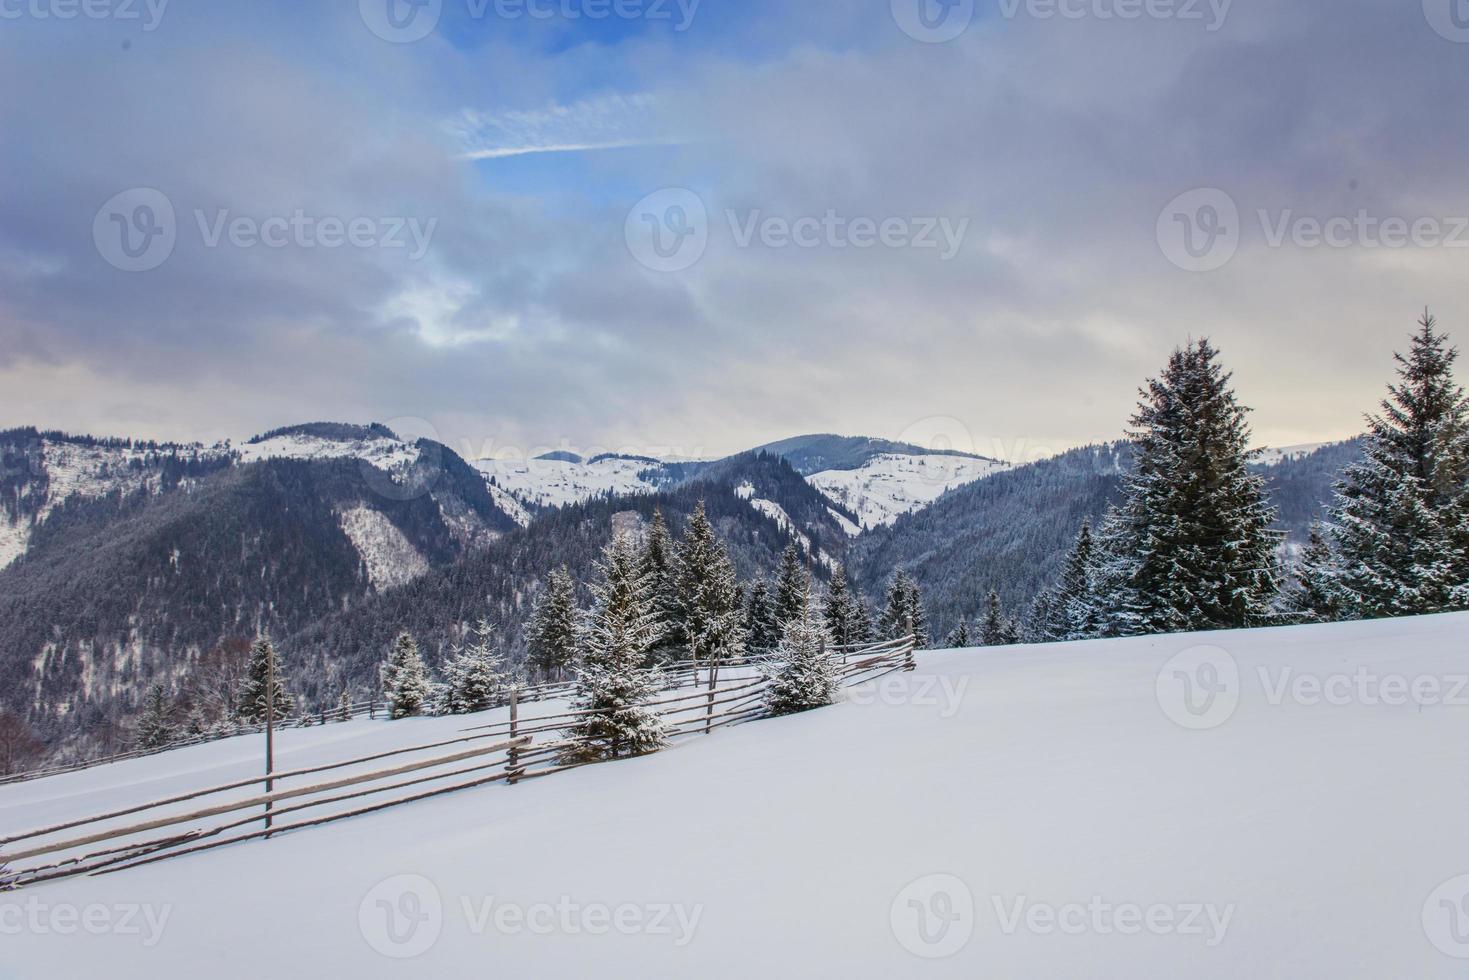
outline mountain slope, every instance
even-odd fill
[[[756,447],[752,452],[768,452],[786,459],[802,475],[807,476],[825,471],[858,469],[875,457],[882,455],[922,456],[934,454],[959,456],[974,459],[985,459],[972,454],[948,450],[934,450],[911,444],[867,437],[851,437],[832,434],[814,434],[794,437]]]
[[[1110,503],[1116,500],[1131,458],[1127,442],[1076,449],[1052,458],[990,476],[941,496],[930,506],[856,539],[850,558],[857,581],[871,596],[878,596],[895,569],[903,568],[915,575],[924,589],[935,634],[941,636],[960,619],[979,616],[988,591],[995,590],[1012,615],[1024,613],[1038,591],[1052,581],[1084,518],[1097,523]],[[1356,440],[1322,447],[1304,455],[1277,456],[1277,463],[1256,465],[1280,514],[1277,524],[1292,548],[1304,540],[1310,523],[1331,499],[1331,486],[1342,468],[1361,454]]]
[[[1462,977],[1463,932],[1453,929],[1465,871],[1461,814],[1469,810],[1469,782],[1451,777],[1469,737],[1469,713],[1446,703],[1323,702],[1268,694],[1279,678],[1421,678],[1443,682],[1461,674],[1469,615],[919,655],[918,672],[895,675],[838,706],[729,729],[663,753],[508,786],[483,787],[344,822],[106,876],[72,879],[34,892],[50,908],[173,910],[162,936],[24,929],[6,937],[6,968],[18,976],[103,976],[117,980],[196,975],[227,951],[229,976],[462,976],[484,971],[531,977],[1000,977],[1410,977],[1416,980]],[[139,783],[166,793],[258,774],[258,740],[234,740],[0,790],[0,807],[34,826],[136,801]],[[282,734],[284,765],[348,758],[377,750],[388,732],[405,746],[456,737],[454,718],[348,724]],[[1191,731],[1169,719],[1182,691],[1171,659],[1188,648],[1213,650],[1238,672],[1217,727]]]

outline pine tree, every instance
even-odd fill
[[[1025,619],[1021,632],[1023,642],[1030,644],[1039,644],[1057,641],[1055,633],[1056,605],[1053,588],[1041,590],[1032,602]]]
[[[787,623],[772,664],[764,673],[767,679],[766,706],[772,715],[790,714],[835,703],[839,692],[841,676],[838,661],[827,653],[825,647],[827,639],[818,614],[812,612],[809,594],[800,618]]]
[[[678,585],[677,553],[661,510],[655,507],[639,559],[640,573],[647,579],[654,598],[654,611],[661,634],[650,650],[650,664],[671,662],[680,658],[680,651],[688,645],[681,614]]]
[[[840,564],[833,570],[827,590],[825,606],[825,621],[827,633],[837,647],[846,647],[860,643],[857,602],[852,595],[845,571]]]
[[[240,719],[252,724],[264,723],[267,718],[267,686],[273,686],[274,717],[277,722],[282,721],[291,714],[293,707],[292,699],[286,694],[279,657],[268,635],[261,635],[251,648],[249,664],[242,684],[236,713]],[[268,676],[273,676],[275,684],[269,685]]]
[[[1099,555],[1094,574],[1105,616],[1100,630],[1107,635],[1133,635],[1247,627],[1267,621],[1276,589],[1276,546],[1280,536],[1270,529],[1276,512],[1267,504],[1264,480],[1250,471],[1248,409],[1240,405],[1208,339],[1174,351],[1162,375],[1148,383],[1128,432],[1134,447],[1134,470],[1124,482],[1124,500],[1110,511],[1099,536]]]
[[[426,667],[421,657],[417,643],[409,633],[403,631],[396,640],[387,662],[381,670],[382,685],[388,704],[390,717],[395,720],[416,715],[422,712],[432,693],[432,688]]]
[[[776,624],[782,632],[787,624],[804,616],[807,610],[810,590],[809,576],[803,564],[796,544],[790,543],[783,552],[776,579],[773,606]]]
[[[970,647],[972,643],[968,620],[961,619],[959,623],[947,636],[944,644],[946,649],[961,649]]]
[[[879,634],[882,639],[898,639],[908,635],[910,627],[909,618],[911,611],[910,599],[911,591],[910,581],[905,571],[900,569],[892,576],[886,595],[886,603],[878,625]]]
[[[854,598],[853,606],[854,610],[854,642],[860,644],[872,643],[875,639],[875,630],[871,608],[865,598],[859,595]]]
[[[135,729],[135,743],[139,749],[148,750],[163,748],[175,740],[176,730],[170,719],[172,707],[165,689],[161,683],[155,683],[148,688],[145,695],[142,713]]]
[[[437,714],[467,714],[483,710],[503,686],[503,660],[492,644],[493,631],[487,620],[481,619],[472,629],[471,643],[459,650],[444,668],[445,680],[437,703]]]
[[[1320,623],[1337,621],[1342,613],[1339,600],[1340,590],[1337,580],[1337,563],[1329,543],[1326,531],[1319,522],[1314,522],[1310,530],[1309,541],[1291,572],[1291,578],[1281,596],[1280,606],[1285,619],[1295,623]]]
[[[1465,392],[1454,382],[1453,367],[1458,353],[1436,329],[1436,320],[1425,312],[1407,355],[1395,354],[1399,378],[1381,404],[1382,415],[1369,415],[1363,461],[1348,468],[1337,487],[1331,536],[1338,559],[1330,588],[1346,616],[1358,618],[1410,615],[1469,608],[1469,436],[1466,432]]]
[[[546,588],[537,600],[525,632],[529,666],[539,675],[548,679],[560,680],[575,666],[579,633],[574,581],[564,566],[550,573]]]
[[[746,647],[753,651],[764,652],[773,650],[780,641],[781,633],[776,620],[768,583],[762,578],[753,582],[749,589],[745,605]]]
[[[184,733],[188,738],[195,739],[203,737],[209,728],[201,708],[196,706],[191,708],[186,718],[184,729]]]
[[[677,549],[676,564],[678,604],[676,617],[679,632],[696,666],[702,662],[717,673],[717,664],[739,657],[743,653],[745,641],[744,616],[738,602],[735,571],[726,550],[717,537],[706,515],[704,503],[699,501]]]
[[[578,667],[574,705],[579,711],[590,712],[569,731],[570,746],[562,755],[568,762],[587,762],[642,754],[659,749],[667,740],[667,726],[649,705],[659,689],[660,674],[643,666],[647,652],[660,633],[648,580],[639,571],[633,543],[619,532],[606,547],[597,567],[602,580],[593,588],[595,604],[584,634],[581,659]]]
[[[931,638],[928,631],[926,611],[921,592],[916,579],[909,577],[905,598],[907,621],[915,638],[915,644],[917,649],[926,649],[931,646]]]
[[[1048,594],[1048,618],[1043,626],[1045,642],[1080,640],[1101,634],[1102,610],[1093,580],[1096,551],[1089,519],[1084,521],[1072,549],[1068,555],[1057,583]]]
[[[351,720],[353,703],[350,689],[344,686],[341,692],[338,702],[338,720],[345,722]]]
[[[980,646],[996,646],[1007,645],[1006,620],[1000,599],[996,591],[991,590],[987,597],[984,617],[980,627]]]

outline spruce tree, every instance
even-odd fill
[[[780,641],[781,633],[776,620],[769,586],[765,579],[761,578],[752,583],[748,591],[745,606],[746,645],[749,650],[760,652],[772,651]]]
[[[852,595],[845,571],[841,565],[837,565],[833,571],[827,589],[825,608],[826,629],[834,645],[841,647],[851,646],[862,642],[858,630],[859,626],[856,601]]]
[[[1290,622],[1303,624],[1332,622],[1341,618],[1340,589],[1337,580],[1337,561],[1331,549],[1325,528],[1318,522],[1313,522],[1310,530],[1309,541],[1290,573],[1290,579],[1282,594],[1280,604],[1284,618]]]
[[[578,651],[579,631],[574,581],[564,566],[551,572],[545,589],[537,599],[525,632],[529,666],[540,676],[549,680],[561,680],[575,665]]]
[[[992,590],[987,595],[984,615],[980,628],[980,646],[996,646],[1007,645],[1006,620],[1000,599],[996,591]]]
[[[909,618],[911,613],[910,597],[911,593],[910,581],[905,571],[899,569],[893,576],[888,587],[884,609],[878,625],[881,640],[898,639],[908,635],[910,628]]]
[[[1033,644],[1054,642],[1059,638],[1055,635],[1056,627],[1056,612],[1057,604],[1053,587],[1041,591],[1034,599],[1026,615],[1021,632],[1023,642]]]
[[[268,635],[261,635],[252,646],[246,674],[242,681],[236,713],[241,720],[253,724],[264,723],[267,718],[267,697],[268,677],[273,675],[274,680],[272,696],[274,704],[274,717],[277,722],[284,720],[293,710],[293,701],[285,692],[283,674],[278,654]]]
[[[680,658],[680,651],[689,644],[681,614],[676,550],[661,510],[655,507],[646,538],[639,556],[640,573],[647,579],[654,600],[653,607],[661,634],[650,650],[650,663],[668,663]]]
[[[353,703],[350,689],[344,686],[339,697],[337,711],[338,719],[345,722],[351,720]]]
[[[1107,635],[1133,635],[1247,627],[1267,621],[1277,585],[1275,550],[1280,535],[1270,529],[1276,514],[1267,502],[1263,478],[1250,472],[1248,409],[1239,404],[1212,345],[1206,338],[1174,351],[1163,373],[1144,388],[1129,434],[1134,447],[1134,469],[1124,482],[1124,500],[1110,511],[1102,531],[1095,577],[1105,614],[1100,630]]]
[[[972,643],[972,638],[967,620],[961,619],[959,623],[947,636],[944,644],[946,649],[961,649],[970,647]]]
[[[1336,489],[1332,537],[1338,559],[1330,587],[1346,616],[1360,618],[1410,615],[1469,608],[1469,437],[1466,433],[1466,400],[1452,373],[1458,353],[1436,329],[1436,320],[1425,312],[1407,355],[1395,354],[1399,378],[1381,404],[1382,415],[1369,415],[1363,461],[1348,468]]]
[[[775,584],[773,602],[774,616],[778,628],[783,632],[787,624],[805,615],[809,598],[809,576],[802,562],[800,552],[795,543],[790,543],[783,552]]]
[[[492,627],[482,618],[471,630],[471,643],[457,651],[455,656],[444,667],[444,681],[437,704],[439,714],[467,714],[483,710],[500,690],[504,682],[502,657],[494,648]]]
[[[737,658],[743,653],[745,641],[744,612],[739,605],[736,575],[724,545],[719,540],[700,500],[690,518],[676,555],[677,607],[676,617],[679,632],[697,668],[701,662],[717,673],[718,664]],[[649,579],[649,589],[655,585]]]
[[[927,615],[920,588],[915,578],[909,577],[905,599],[907,614],[907,620],[915,639],[915,644],[918,649],[927,649],[931,644],[927,623]]]
[[[824,650],[827,638],[818,613],[812,611],[809,594],[801,617],[787,623],[772,664],[765,672],[768,683],[765,701],[767,708],[772,715],[790,714],[835,703],[840,689],[841,674],[838,662]]]
[[[854,642],[861,644],[872,643],[875,639],[875,630],[871,608],[865,598],[859,595],[854,597]]]
[[[145,695],[142,710],[135,731],[135,742],[138,749],[151,750],[163,748],[175,740],[176,730],[170,718],[173,706],[162,683],[154,683],[148,689]]]
[[[1048,641],[1080,640],[1096,636],[1101,632],[1102,611],[1093,581],[1093,567],[1097,558],[1089,519],[1085,520],[1064,565],[1060,578],[1051,595],[1051,609],[1053,618],[1047,625]]]
[[[609,542],[597,567],[601,580],[593,588],[595,604],[585,630],[573,701],[577,710],[588,713],[569,730],[569,745],[562,755],[567,762],[587,762],[637,755],[657,750],[666,742],[668,731],[662,719],[648,706],[660,688],[660,672],[643,667],[647,651],[658,638],[660,630],[649,583],[641,573],[632,541],[620,532]]]
[[[395,720],[416,715],[422,712],[432,693],[432,688],[426,667],[421,657],[417,643],[409,633],[403,632],[398,637],[386,663],[381,670],[382,686],[388,705],[390,717]]]

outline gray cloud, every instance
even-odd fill
[[[1226,352],[1263,440],[1282,443],[1350,435],[1377,395],[1419,306],[1432,303],[1450,331],[1469,336],[1463,250],[1269,247],[1254,212],[1418,218],[1469,214],[1460,185],[1469,153],[1461,92],[1469,78],[1469,47],[1439,38],[1414,4],[1320,0],[1287,6],[1237,0],[1219,32],[1179,22],[1045,21],[984,16],[949,45],[922,45],[900,34],[883,4],[830,3],[761,11],[760,29],[729,50],[698,34],[536,55],[503,45],[381,44],[348,16],[288,12],[252,20],[219,5],[177,9],[148,36],[106,25],[17,24],[0,36],[0,85],[27,95],[0,105],[0,179],[12,192],[0,207],[0,421],[211,440],[309,418],[427,418],[456,445],[655,445],[715,453],[814,428],[895,436],[926,417],[958,417],[988,451],[1022,445],[1054,448],[1119,434],[1137,384],[1184,338],[1210,333]],[[969,219],[963,250],[949,262],[924,249],[739,247],[725,215]],[[207,248],[193,214],[285,215],[437,221],[423,259],[385,248]],[[131,275],[108,266],[92,247],[91,224],[101,202],[132,186],[158,187],[179,212],[179,244],[161,268]],[[694,188],[710,211],[709,248],[683,272],[653,273],[632,259],[622,235],[628,209],[646,193],[670,186]],[[1193,187],[1223,188],[1242,210],[1239,254],[1214,273],[1184,273],[1159,250],[1154,226],[1168,201]],[[628,133],[684,142],[654,151],[583,153],[539,182],[505,184],[499,162],[464,162],[466,133],[493,149],[610,141]]]

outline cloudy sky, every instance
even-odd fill
[[[1138,386],[1181,341],[1208,334],[1223,351],[1264,445],[1350,436],[1391,375],[1391,355],[1427,305],[1453,335],[1469,332],[1469,15],[1467,0],[320,0],[0,0],[0,414],[0,423],[213,442],[303,420],[393,420],[474,454],[607,446],[707,456],[810,430],[934,440],[1017,458],[1120,435]]]

